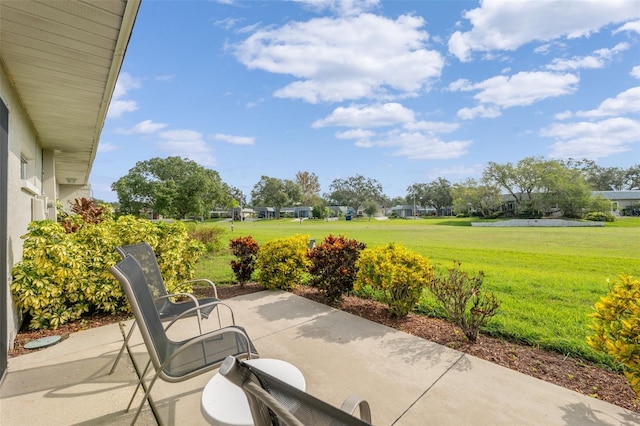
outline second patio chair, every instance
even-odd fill
[[[141,386],[146,393],[131,423],[134,424],[144,404],[148,400],[155,418],[160,424],[160,419],[150,396],[151,389],[158,378],[168,382],[177,382],[186,380],[219,367],[229,355],[244,359],[258,357],[258,353],[244,329],[234,324],[180,341],[175,341],[169,338],[156,309],[142,266],[133,256],[128,255],[120,262],[111,268],[111,272],[120,282],[126,294],[150,358],[144,370],[140,372],[135,357],[131,357],[135,369],[140,379],[127,408],[129,410],[137,392]],[[156,372],[146,385],[144,379],[151,364]]]
[[[256,426],[265,426],[277,424],[291,426],[365,426],[371,424],[371,412],[368,402],[356,396],[348,397],[339,409],[259,369],[229,355],[220,368],[219,373],[225,377],[232,383],[242,389],[247,398],[253,421]],[[357,409],[360,417],[353,416]]]
[[[218,327],[222,326],[218,306],[224,306],[230,310],[232,324],[236,323],[231,309],[218,299],[216,285],[208,279],[198,279],[186,281],[185,283],[203,282],[212,286],[214,297],[203,298],[199,299],[189,293],[179,293],[169,294],[166,289],[165,283],[160,270],[154,250],[146,241],[135,244],[117,247],[116,251],[124,258],[128,255],[132,255],[141,265],[155,302],[155,306],[162,321],[172,321],[181,318],[197,316],[199,332],[202,333],[201,319],[207,319],[215,309],[218,317]],[[130,352],[128,344],[137,323],[133,322],[128,334],[125,335],[123,323],[120,327],[124,341],[108,375],[113,373],[125,349]],[[172,301],[177,297],[185,299],[179,303]]]

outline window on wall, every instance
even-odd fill
[[[36,185],[35,172],[34,161],[23,153],[20,157],[20,177],[22,184],[22,189],[27,192],[33,195],[40,195],[40,189]]]
[[[28,180],[29,176],[28,169],[28,160],[23,156],[21,156],[20,174],[20,178],[23,180]]]

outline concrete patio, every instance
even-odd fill
[[[233,309],[237,323],[245,327],[262,357],[282,359],[295,365],[304,373],[308,392],[338,407],[347,396],[354,394],[364,397],[371,404],[374,425],[640,425],[640,415],[624,409],[519,373],[462,353],[285,292],[264,291],[226,300]],[[55,346],[9,360],[8,374],[0,388],[0,422],[3,426],[24,425],[70,425],[129,424],[133,414],[123,412],[137,381],[129,358],[123,357],[114,375],[106,375],[122,342],[117,324],[76,333]],[[175,384],[158,381],[152,392],[164,424],[200,425],[205,423],[200,411],[200,396],[203,388],[215,372]],[[191,334],[196,328],[194,320],[183,320],[172,332],[173,336]],[[138,424],[156,424],[146,404]],[[144,361],[144,347],[138,339],[135,343],[136,356]],[[203,322],[206,327],[214,327],[217,321],[210,319]]]

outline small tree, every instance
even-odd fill
[[[621,276],[618,281],[611,289],[608,295],[595,304],[595,312],[590,316],[595,320],[591,327],[595,334],[588,338],[588,344],[592,347],[609,355],[625,366],[625,375],[635,393],[640,397],[640,280],[635,279],[631,276]]]
[[[309,269],[311,276],[309,284],[318,289],[331,304],[338,301],[344,293],[350,292],[353,288],[357,270],[355,265],[361,251],[366,247],[364,243],[347,239],[343,236],[337,236],[329,235],[318,245],[311,250],[308,256],[311,261],[311,265]]]
[[[378,210],[378,204],[373,201],[366,201],[364,204],[364,214],[369,218],[369,222],[371,220],[371,216],[372,218]]]
[[[238,282],[242,286],[250,280],[255,268],[255,264],[259,248],[258,243],[250,236],[231,239],[229,245],[231,252],[239,259],[231,261],[231,266]]]
[[[475,277],[471,277],[465,272],[460,269],[461,262],[454,260],[454,267],[449,270],[447,276],[438,276],[434,278],[429,287],[449,320],[460,327],[469,341],[475,342],[480,328],[492,317],[497,313],[499,303],[493,294],[484,294],[481,289],[483,283],[484,275],[481,270]]]

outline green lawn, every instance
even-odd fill
[[[233,232],[229,222],[214,224],[226,229],[225,238],[251,235],[261,244],[270,239],[300,233],[320,242],[327,234],[341,234],[373,246],[394,242],[400,243],[429,258],[438,270],[444,270],[452,266],[454,260],[461,260],[462,268],[472,273],[481,270],[485,272],[485,288],[493,291],[501,302],[500,313],[486,326],[486,332],[596,361],[605,361],[601,356],[590,349],[585,342],[590,321],[588,317],[594,303],[608,292],[607,280],[615,281],[620,274],[640,276],[640,219],[622,219],[604,227],[566,228],[505,228],[471,227],[469,219],[376,220],[360,219],[353,221],[305,221],[301,224],[290,219],[250,222],[235,222]],[[206,256],[198,264],[198,275],[210,277],[220,283],[233,282],[233,276],[229,263],[231,256]],[[426,293],[422,303],[424,312],[431,312],[431,300]],[[207,223],[196,226],[213,226]]]

